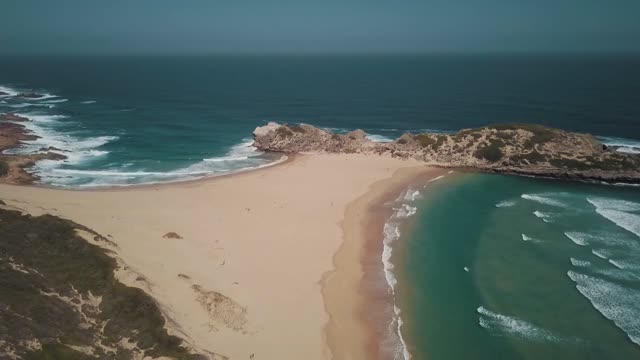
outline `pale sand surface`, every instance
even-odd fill
[[[236,359],[248,359],[253,353],[255,359],[331,359],[324,328],[329,320],[321,292],[321,279],[342,276],[330,272],[334,267],[333,258],[343,241],[342,225],[345,214],[353,213],[354,220],[345,222],[347,233],[357,237],[362,232],[350,230],[349,223],[357,224],[371,198],[361,199],[355,210],[347,205],[365,194],[375,184],[396,174],[391,181],[374,186],[377,195],[386,186],[396,187],[405,180],[428,169],[416,161],[373,156],[342,155],[302,155],[291,161],[269,168],[201,181],[168,185],[137,187],[105,191],[69,191],[32,187],[0,185],[0,198],[9,205],[36,214],[49,213],[69,219],[93,229],[115,243],[118,248],[112,248],[128,270],[118,273],[124,282],[150,291],[170,319],[169,325],[196,348]],[[356,279],[358,259],[353,258],[353,266],[336,292],[326,291],[328,311],[339,317],[338,333],[357,328],[353,305],[357,303]],[[358,332],[351,337],[331,340],[332,347],[341,348],[364,339]],[[168,232],[178,233],[183,239],[162,238]]]
[[[334,270],[325,274],[322,291],[331,320],[327,325],[327,339],[336,359],[375,359],[384,358],[380,351],[381,338],[376,324],[372,324],[368,319],[377,317],[369,312],[381,310],[380,301],[384,305],[393,300],[390,296],[376,294],[375,298],[369,298],[373,294],[363,287],[362,282],[365,270],[363,260],[369,265],[373,263],[377,269],[367,269],[382,273],[382,246],[384,225],[393,211],[388,204],[396,199],[411,185],[419,186],[431,179],[446,173],[447,169],[423,167],[407,167],[399,169],[392,176],[372,184],[367,192],[347,205],[343,224],[344,240],[334,258]],[[379,284],[384,288],[386,294],[387,284]],[[374,255],[374,259],[363,258]]]

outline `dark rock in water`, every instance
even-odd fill
[[[45,158],[49,160],[63,160],[67,159],[67,156],[60,154],[52,152],[49,152],[45,154]]]
[[[21,116],[14,113],[2,113],[4,114],[0,114],[0,120],[7,121],[17,121],[21,122],[28,121],[30,120],[26,117]]]
[[[63,150],[52,146],[47,147],[49,148],[44,148],[44,147],[39,149],[39,152],[46,152],[55,151],[64,152],[68,152],[67,150]]]
[[[0,200],[0,205],[8,205],[2,200]]]
[[[40,98],[44,97],[44,95],[33,92],[27,92],[25,93],[20,93],[16,96],[18,97],[34,99]]]
[[[0,96],[5,96],[10,95],[8,93],[1,91],[0,92]]]
[[[454,134],[424,133],[420,134],[405,134],[395,141],[384,143],[377,143],[368,139],[364,131],[356,130],[344,135],[333,133],[307,125],[292,126],[272,122],[254,130],[254,146],[263,151],[291,153],[317,152],[332,153],[356,153],[386,155],[406,159],[410,158],[422,161],[431,166],[465,168],[480,171],[519,175],[552,177],[566,179],[640,183],[640,155],[607,151],[611,148],[604,145],[591,135],[570,132],[534,124],[497,124],[475,129],[466,129]]]

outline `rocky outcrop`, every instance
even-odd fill
[[[2,113],[4,114],[0,114],[0,120],[7,121],[20,122],[29,121],[29,119],[25,117],[12,113]]]
[[[293,153],[318,152],[347,153],[360,153],[374,151],[376,144],[368,140],[364,131],[358,130],[343,135],[328,132],[309,125],[281,125],[271,122],[263,127],[258,127],[254,132],[254,145],[259,149],[269,151]]]
[[[0,152],[2,151],[20,146],[22,141],[28,141],[37,139],[38,137],[29,133],[29,132],[23,125],[5,122],[0,124]]]
[[[56,148],[41,149],[40,153],[28,154],[7,154],[1,153],[7,150],[19,147],[26,141],[38,140],[38,136],[34,135],[23,125],[14,121],[29,121],[29,119],[21,116],[9,113],[10,114],[3,114],[0,118],[0,182],[14,184],[29,184],[37,180],[37,177],[26,170],[33,166],[37,161],[46,160],[63,160],[68,157],[56,152]],[[16,120],[15,117],[21,118],[25,120]]]
[[[411,158],[423,161],[429,166],[466,168],[481,171],[521,175],[613,182],[640,182],[640,156],[632,154],[623,154],[607,148],[591,135],[576,133],[529,124],[512,124],[492,125],[481,128],[463,130],[454,134],[405,134],[390,143],[376,143],[366,138],[366,134],[361,129],[342,135],[333,133],[307,125],[282,125],[271,123],[254,131],[254,144],[259,150],[292,153],[320,152],[335,153],[354,153],[388,155],[401,158]]]

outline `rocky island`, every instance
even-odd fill
[[[612,183],[640,183],[640,155],[620,153],[599,142],[593,135],[577,133],[531,124],[497,124],[474,129],[467,129],[451,134],[434,133],[406,134],[391,142],[382,143],[371,141],[363,130],[356,130],[346,134],[336,134],[308,125],[283,125],[272,122],[264,126],[256,128],[253,134],[256,148],[265,151],[291,153],[324,152],[329,153],[355,153],[385,155],[407,159],[411,158],[422,161],[429,166],[466,169],[487,172],[578,180],[588,180]]]

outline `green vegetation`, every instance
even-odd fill
[[[9,166],[7,162],[3,161],[0,160],[0,177],[5,176],[8,174],[9,170]]]
[[[502,148],[506,144],[500,139],[494,139],[487,145],[483,145],[479,147],[474,153],[475,158],[484,159],[490,162],[496,162],[500,160],[504,156]]]
[[[419,142],[422,147],[429,147],[434,150],[437,150],[441,145],[445,143],[448,137],[444,135],[417,134],[419,135],[415,135],[415,139]]]
[[[596,170],[613,171],[638,171],[640,167],[640,159],[628,157],[618,154],[611,154],[613,155],[603,158],[599,158],[590,156],[583,159],[552,159],[548,162],[554,166],[570,170],[588,170],[592,169]]]
[[[408,141],[404,138],[400,138],[402,139],[398,139],[397,142],[399,144],[406,144]]]
[[[453,135],[454,138],[457,142],[467,136],[469,136],[476,140],[480,139],[482,136],[481,132],[480,134],[481,129],[468,129],[460,131],[457,134]]]
[[[94,346],[96,340],[101,338],[104,345],[118,348],[117,343],[124,337],[128,337],[148,356],[156,357],[165,356],[181,359],[200,359],[198,355],[189,354],[181,345],[181,339],[168,334],[164,328],[165,320],[153,298],[140,289],[125,286],[113,277],[117,262],[101,248],[88,242],[75,233],[75,223],[49,215],[34,217],[14,211],[0,210],[0,300],[0,343],[9,344],[15,348],[20,356],[27,359],[85,359],[83,355],[72,350],[64,345]],[[96,323],[86,326],[83,316],[70,304],[62,300],[56,295],[47,296],[43,293],[72,297],[76,303],[89,300],[89,294],[103,298],[97,310],[87,304],[82,306],[83,315]],[[100,347],[94,347],[98,358],[127,359],[133,358],[130,350],[120,349],[117,354],[104,352]],[[36,339],[43,344],[42,349],[34,352],[24,347],[24,341]]]
[[[55,344],[46,344],[42,345],[42,349],[28,354],[25,358],[27,360],[83,360],[96,359],[93,357],[85,354],[74,350],[62,344],[57,343]]]
[[[415,139],[419,142],[422,147],[427,147],[433,144],[435,144],[436,141],[431,135],[427,134],[417,134],[419,135],[415,135]]]

